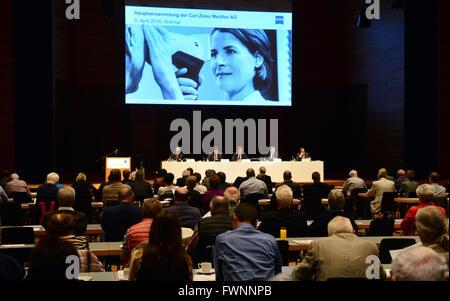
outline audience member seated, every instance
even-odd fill
[[[207,247],[210,246],[214,246],[217,235],[233,229],[232,223],[234,218],[229,215],[229,203],[223,196],[214,196],[210,203],[211,216],[200,220],[194,230],[194,233],[187,247],[188,254],[194,259],[194,264],[198,264],[200,262],[210,262],[213,260],[211,252]]]
[[[127,266],[130,258],[131,252],[137,245],[143,241],[149,240],[148,239],[149,232],[153,221],[157,215],[161,213],[162,209],[161,203],[156,199],[145,199],[141,207],[142,211],[143,220],[141,222],[130,227],[125,234],[122,246],[122,256],[124,264]]]
[[[431,172],[429,176],[429,183],[431,184],[435,191],[434,198],[445,198],[446,196],[446,190],[444,186],[439,185],[440,176],[439,173],[435,172]]]
[[[56,173],[53,172],[48,174],[45,184],[38,187],[37,191],[36,204],[33,208],[33,212],[32,214],[35,220],[35,223],[41,223],[41,219],[43,216],[43,212],[40,203],[43,202],[45,206],[44,216],[46,212],[55,210],[58,208],[57,195],[58,188],[56,186],[57,181],[58,183],[59,177]],[[52,209],[51,203],[54,202],[54,206]]]
[[[17,173],[13,173],[12,175],[11,173],[11,180],[5,184],[5,191],[8,196],[12,197],[12,194],[17,192],[22,193],[27,193],[30,197],[31,195],[30,191],[26,182],[22,180],[20,180],[19,176]]]
[[[175,213],[170,211],[164,211],[154,219],[149,235],[149,241],[140,243],[132,252],[130,263],[129,280],[134,281],[193,281],[192,264],[192,260],[186,252],[182,244],[182,238],[180,221]]]
[[[173,185],[174,178],[174,174],[172,173],[167,173],[164,177],[164,186],[160,186],[157,193],[159,198],[160,197],[162,196],[167,192],[172,192],[172,196],[174,194],[176,189],[179,187],[175,185]]]
[[[97,193],[97,189],[89,182],[87,180],[87,176],[83,173],[79,173],[76,178],[76,180],[72,187],[75,191],[75,200],[73,206],[75,210],[80,211],[84,213],[88,219],[88,222],[91,223],[92,219],[92,197]]]
[[[304,197],[310,197],[327,198],[329,193],[334,187],[330,185],[321,182],[321,177],[319,172],[313,172],[312,176],[313,184],[303,185],[303,191]]]
[[[266,174],[266,168],[263,166],[262,165],[259,169],[260,174],[262,174],[262,178],[261,180],[266,184],[268,191],[269,194],[272,194],[273,190],[274,184],[271,179],[271,176],[270,176]]]
[[[330,221],[328,225],[328,237],[313,240],[308,250],[301,263],[293,268],[292,274],[294,279],[299,280],[307,280],[324,281],[333,278],[366,278],[366,270],[372,262],[366,263],[366,258],[371,255],[378,256],[378,248],[375,243],[360,238],[355,235],[353,228],[349,219],[341,216],[337,216]],[[386,275],[383,267],[380,262],[380,278],[384,279]]]
[[[20,281],[24,279],[25,275],[25,271],[21,264],[11,257],[6,255],[0,254],[0,282],[9,281]]]
[[[246,174],[248,179],[242,183],[239,187],[240,193],[242,200],[245,200],[246,197],[251,194],[256,194],[260,195],[264,198],[268,198],[268,190],[266,184],[262,181],[256,178],[254,170],[250,168],[246,170]]]
[[[112,169],[110,173],[110,184],[105,186],[102,193],[103,198],[103,202],[105,206],[109,206],[116,205],[119,203],[118,198],[118,193],[121,189],[126,188],[132,189],[129,185],[123,184],[122,185],[121,178],[121,171],[118,169]]]
[[[448,274],[448,266],[445,261],[445,259],[430,248],[422,247],[415,247],[413,248],[407,248],[399,254],[393,259],[391,272],[392,276],[392,280],[397,281],[443,281],[448,280],[445,275]]]
[[[409,197],[410,197],[410,193],[415,193],[416,190],[419,185],[417,181],[413,180],[415,179],[415,172],[412,170],[408,170],[406,173],[406,179],[402,184],[398,192],[400,196]]]
[[[144,178],[144,174],[142,170],[140,170],[136,172],[136,176],[135,181],[132,182],[130,186],[132,189],[135,196],[136,201],[140,201],[141,205],[144,200],[144,199],[153,197],[153,192],[150,183],[146,182]]]
[[[194,190],[198,191],[199,193],[203,195],[207,190],[207,187],[201,184],[200,185],[201,178],[201,174],[197,172],[193,173],[193,174],[197,179],[197,183],[195,187],[194,186]]]
[[[208,189],[203,196],[202,205],[202,213],[206,213],[209,209],[209,205],[210,201],[215,195],[222,196],[224,195],[224,191],[220,190],[220,185],[221,181],[219,177],[220,176],[214,175],[209,178],[209,187]]]
[[[293,182],[292,179],[292,174],[289,170],[285,170],[283,174],[283,183],[282,183],[278,186],[286,185],[290,187],[292,189],[293,193],[293,197],[294,199],[298,199],[301,198],[302,194],[302,189],[300,185]],[[274,194],[276,191],[275,189],[275,191]]]
[[[417,188],[416,192],[420,202],[418,206],[412,206],[407,212],[401,223],[401,228],[403,231],[403,235],[407,235],[409,236],[414,235],[416,221],[415,220],[416,215],[419,209],[429,206],[435,206],[432,201],[434,197],[434,188],[429,184],[422,184]],[[445,214],[446,214],[445,208],[437,207]]]
[[[79,236],[84,235],[86,231],[88,222],[86,215],[83,212],[75,211],[73,207],[76,191],[71,187],[64,187],[59,189],[57,195],[59,206],[58,210],[51,212],[47,212],[43,219],[42,225],[47,231],[48,227],[48,222],[53,215],[57,213],[66,213],[72,215],[74,219],[74,228],[72,234]]]
[[[201,183],[204,186],[208,189],[210,189],[210,186],[209,181],[210,177],[214,176],[216,173],[215,171],[211,169],[207,169],[205,172],[205,179],[204,177]]]
[[[418,210],[416,217],[416,223],[417,233],[420,238],[422,245],[430,248],[442,255],[446,258],[447,264],[449,261],[449,242],[448,223],[447,225],[446,217],[438,207],[432,206],[428,206]]]
[[[189,198],[189,191],[185,188],[177,188],[175,192],[174,198],[175,204],[167,208],[164,208],[164,210],[172,211],[176,213],[180,220],[181,227],[184,227],[194,229],[196,224],[201,219],[200,210],[197,208],[193,207],[188,204]]]
[[[201,193],[197,190],[194,189],[197,185],[197,177],[195,176],[190,176],[187,178],[186,185],[187,190],[188,188],[189,194],[189,204],[193,207],[198,208],[200,211],[202,208],[202,203],[203,197]]]
[[[217,177],[218,175],[221,181],[220,186],[220,190],[225,191],[228,187],[232,186],[230,184],[226,182],[226,174],[223,172],[218,172],[217,175]]]
[[[157,194],[159,190],[160,187],[165,186],[164,179],[164,177],[167,173],[168,172],[164,169],[162,169],[156,172],[154,181],[153,186],[153,190],[155,194]]]
[[[394,182],[387,179],[387,172],[385,168],[381,168],[378,172],[378,180],[372,182],[372,187],[368,190],[367,195],[369,197],[374,197],[370,204],[370,207],[372,214],[378,214],[381,210],[381,205],[384,192],[396,192],[395,186]]]
[[[402,185],[402,183],[406,180],[405,175],[406,177],[406,173],[405,170],[401,169],[400,168],[397,172],[397,179],[395,179],[394,184],[395,182],[395,187],[396,191],[398,191]]]
[[[217,281],[239,281],[263,279],[269,278],[281,272],[282,260],[277,242],[273,236],[255,229],[257,224],[257,209],[254,205],[247,203],[242,203],[236,209],[233,218],[233,231],[228,231],[217,236],[215,246],[214,264]]]
[[[130,180],[130,176],[131,174],[130,170],[124,169],[123,171],[122,169],[122,174],[123,178],[122,183],[127,185],[131,186],[132,180]]]
[[[229,209],[229,215],[232,216],[233,216],[235,210],[240,203],[240,194],[239,190],[235,187],[233,186],[231,186],[225,190],[224,195],[225,201],[229,203],[230,204]]]
[[[313,222],[309,227],[309,236],[316,237],[324,237],[328,235],[328,226],[329,222],[337,216],[341,216],[349,219],[355,234],[356,232],[357,234],[358,228],[352,216],[348,213],[344,211],[345,201],[346,201],[343,193],[336,189],[333,189],[329,194],[328,199],[329,209],[316,217]]]
[[[288,237],[303,237],[307,236],[307,225],[306,214],[302,212],[292,210],[293,193],[291,188],[286,185],[281,185],[275,192],[278,205],[278,210],[265,213],[259,228],[260,231],[270,234],[275,237],[280,237],[280,228],[285,226]]]
[[[48,237],[40,240],[38,244],[31,250],[30,263],[26,279],[32,281],[65,281],[69,280],[66,276],[67,268],[74,262],[66,263],[67,258],[70,256],[74,256],[78,257],[78,252],[72,243],[60,239],[56,237]]]
[[[69,213],[55,213],[47,220],[46,230],[50,237],[56,237],[62,240],[69,242],[78,250],[89,249],[89,243],[87,237],[79,235],[74,235],[75,224],[73,215]]]
[[[186,186],[186,181],[188,176],[189,177],[191,174],[189,170],[184,170],[182,173],[182,177],[177,179],[176,184],[176,186],[181,187]]]
[[[367,188],[363,179],[359,178],[356,170],[351,170],[349,173],[349,177],[345,182],[342,188],[342,193],[348,197],[349,198],[351,197],[351,193],[353,189],[358,188],[363,188],[363,189]]]
[[[128,186],[121,189],[118,193],[118,197],[119,205],[104,208],[104,210],[101,219],[101,226],[105,233],[105,241],[122,241],[127,229],[136,224],[142,221],[142,214],[141,209],[133,204],[134,200],[134,195],[130,187]]]

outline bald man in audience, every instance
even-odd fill
[[[187,247],[188,254],[193,258],[195,264],[205,261],[212,261],[212,258],[207,247],[210,246],[214,246],[217,235],[233,229],[233,217],[229,215],[229,201],[221,196],[214,196],[210,203],[210,217],[202,218],[198,223],[194,230],[194,233]]]
[[[363,189],[367,188],[363,179],[359,178],[356,170],[351,170],[349,173],[349,177],[345,182],[342,188],[342,193],[348,197],[352,196],[351,195],[352,190],[356,188],[363,188]]]
[[[366,278],[366,270],[372,262],[366,263],[366,258],[372,255],[378,257],[378,248],[376,244],[360,238],[355,235],[352,225],[349,219],[341,216],[337,216],[328,223],[328,237],[313,240],[308,250],[301,263],[293,268],[292,275],[295,280],[307,280],[324,281],[333,278]],[[380,278],[384,279],[386,276],[383,266],[379,262],[380,270],[379,272]]]
[[[19,176],[17,173],[13,173],[12,175],[11,173],[11,181],[7,182],[5,187],[5,191],[10,197],[13,193],[18,192],[22,192],[26,193],[30,196],[31,195],[30,191],[26,182],[22,180],[20,180]]]
[[[448,266],[444,258],[430,248],[422,247],[407,248],[395,257],[392,264],[392,280],[397,281],[444,281],[448,280]]]
[[[74,224],[73,235],[80,236],[85,234],[87,228],[88,220],[84,212],[78,211],[73,210],[73,204],[75,200],[76,192],[72,187],[64,187],[59,189],[57,193],[58,203],[59,201],[59,207],[57,211],[47,212],[43,219],[42,225],[47,230],[47,224],[50,219],[54,214],[59,213],[64,213],[72,215],[74,218]]]
[[[142,221],[142,209],[132,203],[134,203],[134,194],[131,188],[127,185],[118,192],[118,198],[119,204],[114,206],[105,207],[101,219],[101,226],[105,233],[105,241],[122,241],[127,230],[132,226]]]
[[[261,231],[270,234],[275,237],[280,237],[280,227],[286,227],[288,237],[303,237],[307,236],[307,225],[306,214],[302,212],[292,210],[293,194],[292,189],[286,185],[281,185],[276,191],[276,198],[278,206],[278,210],[265,213],[260,224],[259,229]]]
[[[200,210],[188,204],[189,198],[189,192],[187,188],[184,187],[175,189],[174,200],[175,204],[170,207],[163,209],[173,211],[177,214],[180,220],[181,227],[185,227],[189,228],[194,229],[198,221],[200,220],[201,216]]]

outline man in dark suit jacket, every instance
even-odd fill
[[[57,195],[58,200],[59,204],[59,207],[57,211],[47,212],[43,219],[42,225],[47,231],[47,224],[51,217],[52,216],[57,213],[66,213],[70,214],[74,216],[74,227],[73,234],[77,236],[81,236],[85,234],[87,228],[88,220],[86,216],[83,212],[79,211],[75,211],[72,206],[75,199],[76,194],[75,190],[71,187],[64,187],[59,189]]]
[[[233,154],[231,161],[239,161],[243,159],[248,159],[247,155],[243,152],[243,150],[242,146],[238,146],[235,154]]]
[[[315,218],[313,223],[309,227],[309,236],[316,237],[324,237],[328,236],[328,224],[331,220],[337,216],[345,217],[349,219],[356,234],[359,229],[355,222],[352,216],[348,213],[343,210],[345,205],[345,198],[343,193],[338,190],[334,189],[329,193],[328,200],[330,209],[322,213]]]
[[[304,197],[314,197],[327,198],[329,193],[329,192],[335,187],[321,182],[320,179],[320,175],[317,171],[312,174],[312,178],[314,183],[312,184],[307,185],[303,185],[303,191]]]
[[[119,204],[105,208],[101,220],[101,226],[105,233],[105,241],[122,241],[127,230],[132,226],[142,221],[142,210],[133,204],[134,200],[134,194],[130,187],[124,187],[119,191],[118,196]]]
[[[265,160],[269,160],[269,161],[271,160],[280,158],[275,146],[271,146],[269,152],[264,158]]]
[[[218,147],[215,147],[212,153],[209,154],[207,158],[207,161],[220,161],[222,159],[223,155],[223,154],[219,152]]]
[[[271,176],[267,175],[266,174],[266,168],[263,166],[262,165],[259,169],[260,174],[262,175],[261,180],[264,181],[267,187],[269,195],[270,194],[272,194],[273,190],[274,183],[271,180]]]
[[[140,201],[141,205],[145,198],[148,198],[153,197],[153,192],[150,183],[149,183],[144,180],[144,176],[143,171],[140,170],[136,172],[136,177],[135,181],[131,182],[131,187],[135,196],[136,201]]]
[[[189,198],[189,192],[187,188],[178,188],[175,192],[174,198],[175,204],[170,207],[163,209],[166,210],[170,210],[175,212],[178,216],[180,220],[181,227],[185,227],[193,229],[201,218],[200,209],[193,207],[188,204]]]
[[[48,174],[46,180],[45,184],[38,187],[37,191],[36,204],[33,209],[33,217],[36,223],[40,223],[40,220],[42,216],[42,212],[40,202],[45,202],[46,211],[47,213],[51,208],[51,202],[55,202],[54,210],[56,210],[58,207],[57,195],[58,189],[56,185],[60,177],[55,173],[51,172],[53,173]]]
[[[182,147],[176,147],[175,151],[176,152],[171,154],[168,160],[171,161],[182,161],[183,159],[184,154],[182,153],[181,148]]]
[[[249,179],[248,177],[242,177],[238,176],[233,183],[232,187],[233,186],[237,188],[239,188],[240,185],[245,181]]]
[[[286,227],[288,237],[303,237],[307,236],[307,224],[306,215],[302,212],[291,210],[293,198],[292,189],[286,185],[281,185],[275,193],[278,206],[278,210],[265,213],[259,228],[260,231],[271,234],[275,237],[280,237],[280,227]]]
[[[177,179],[176,182],[176,186],[181,187],[182,187],[186,186],[186,182],[187,178],[191,175],[191,172],[188,170],[184,170],[182,173],[182,177]]]
[[[300,149],[300,152],[296,155],[295,160],[298,161],[302,161],[302,159],[306,159],[311,158],[309,153],[305,152],[305,150],[302,146]]]

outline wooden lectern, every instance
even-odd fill
[[[123,181],[122,171],[125,170],[130,170],[131,172],[131,157],[106,157],[105,160],[105,182],[109,181],[108,180],[108,177],[112,169],[119,169],[121,172],[121,178]]]

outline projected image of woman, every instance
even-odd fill
[[[272,59],[270,55],[270,45],[267,36],[263,30],[257,29],[247,29],[215,28],[211,34],[211,63],[212,71],[215,77],[218,88],[226,92],[227,99],[255,103],[266,101],[260,93],[270,85],[271,77],[271,68]]]

